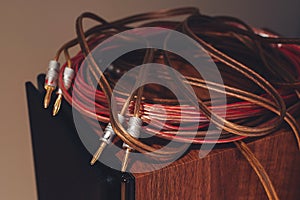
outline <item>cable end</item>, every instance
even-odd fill
[[[44,99],[44,107],[45,109],[48,108],[51,98],[52,92],[54,91],[54,87],[50,86],[45,86],[46,92]]]
[[[107,144],[106,142],[102,142],[98,149],[93,156],[92,160],[90,161],[90,165],[94,165],[101,155],[103,151]]]
[[[122,165],[121,170],[121,172],[125,172],[127,168],[128,164],[129,155],[131,150],[130,148],[126,148],[125,154]]]
[[[53,108],[53,114],[52,112],[53,116],[56,116],[60,109],[62,100],[62,94],[58,94],[58,95]]]

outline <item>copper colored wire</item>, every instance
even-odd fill
[[[224,16],[212,17],[200,14],[197,8],[180,8],[140,14],[109,22],[94,14],[87,12],[78,17],[76,23],[76,29],[77,37],[63,45],[57,52],[55,57],[56,61],[64,51],[67,62],[60,70],[59,85],[66,100],[83,114],[92,127],[96,124],[88,118],[95,118],[102,123],[110,122],[118,138],[136,150],[154,157],[168,157],[178,153],[181,149],[171,149],[167,151],[161,151],[152,145],[131,136],[120,123],[117,117],[117,108],[121,108],[122,116],[129,110],[128,116],[140,117],[146,125],[152,123],[152,126],[144,127],[143,132],[169,140],[174,140],[184,143],[223,143],[234,142],[259,177],[269,199],[278,199],[274,186],[264,169],[242,139],[270,134],[281,128],[284,123],[288,124],[294,134],[300,149],[299,126],[295,118],[300,109],[299,103],[300,75],[300,39],[294,38],[284,38],[269,31],[253,28],[237,18]],[[132,54],[122,56],[113,63],[113,67],[124,73],[138,65],[152,62],[165,64],[181,72],[185,80],[180,77],[174,75],[171,71],[155,72],[159,78],[178,83],[174,86],[188,99],[193,95],[185,88],[187,83],[201,94],[208,90],[227,96],[228,101],[226,105],[218,105],[220,109],[226,108],[227,116],[223,115],[211,108],[211,98],[204,95],[198,95],[198,101],[192,105],[180,106],[174,97],[164,89],[154,86],[143,86],[131,94],[116,90],[116,95],[112,94],[112,89],[120,76],[116,71],[103,72],[91,53],[92,49],[106,39],[117,33],[139,27],[150,27],[162,27],[178,31],[189,36],[200,44],[216,64],[224,79],[224,86],[212,81],[204,80],[190,72],[193,67],[177,55],[159,50],[149,49],[137,51]],[[73,84],[70,91],[65,90],[63,83],[63,71],[66,66],[72,67],[75,71],[79,85]],[[131,78],[136,85],[140,85],[144,78],[151,75],[151,71],[145,70]],[[68,53],[68,49],[79,44],[82,51],[71,59]],[[84,32],[83,19],[89,19],[99,23]],[[218,128],[207,133],[208,122],[212,123]],[[178,134],[180,119],[187,125]],[[80,65],[85,60],[88,65],[87,71],[83,71]],[[170,17],[187,16],[182,20],[166,20]],[[200,117],[199,124],[195,125],[190,125],[195,117]],[[96,113],[87,107],[88,103],[93,103],[96,109]],[[101,89],[91,87],[94,80]],[[159,103],[163,109],[159,110],[153,109]],[[219,128],[223,131],[219,137],[217,133]],[[194,129],[198,130],[195,136],[191,133]],[[160,96],[156,91],[163,91]],[[96,102],[91,99],[94,94]],[[200,111],[195,111],[196,106]],[[130,37],[124,39],[130,41]],[[161,131],[157,128],[162,126]]]

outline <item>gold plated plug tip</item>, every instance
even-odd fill
[[[51,98],[52,92],[53,92],[55,88],[50,86],[45,86],[46,92],[44,99],[44,108],[48,108]]]
[[[130,148],[126,148],[125,154],[122,165],[121,172],[125,172],[127,168],[128,164],[129,155],[131,150]]]
[[[62,94],[58,94],[58,95],[53,108],[53,114],[52,112],[53,116],[57,115],[57,114],[59,111],[61,106],[62,98]]]
[[[93,156],[92,160],[90,161],[90,165],[94,165],[101,155],[107,144],[106,142],[102,142],[98,149]]]

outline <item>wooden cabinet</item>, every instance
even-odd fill
[[[253,170],[238,150],[232,145],[224,145],[218,146],[203,159],[199,158],[197,148],[192,150],[174,163],[162,169],[150,173],[138,174],[122,174],[99,163],[92,167],[89,164],[91,156],[80,141],[73,123],[70,105],[64,103],[59,115],[53,118],[50,111],[42,109],[43,76],[38,76],[38,90],[30,83],[26,83],[32,140],[39,200],[64,200],[68,199],[77,200],[108,200],[121,199],[121,185],[125,186],[126,200],[220,200],[268,199],[262,186]],[[286,200],[298,200],[300,195],[299,185],[300,177],[300,155],[293,135],[288,128],[281,130],[268,136],[249,142],[249,146],[265,168],[274,184],[280,198]],[[138,161],[130,167],[140,167]]]

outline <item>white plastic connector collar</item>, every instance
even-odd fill
[[[105,129],[104,132],[104,134],[102,138],[100,138],[100,140],[108,144],[110,144],[113,139],[115,135],[115,133],[112,127],[111,123],[108,123],[108,124]],[[123,124],[125,121],[125,117],[119,114],[118,113],[118,118],[120,123]]]
[[[49,63],[49,65],[45,80],[45,86],[50,86],[56,88],[57,84],[59,69],[60,65],[59,62],[55,61],[56,60],[51,60]]]
[[[75,75],[74,72],[74,70],[70,68],[65,68],[64,73],[63,79],[65,88],[68,90],[71,86],[72,81]],[[62,92],[61,88],[58,88],[57,93],[58,94],[62,94]]]
[[[73,69],[68,67],[69,68],[65,68],[64,71],[63,79],[64,85],[67,90],[71,87],[71,84],[75,75],[74,71]]]
[[[59,88],[58,87],[57,94],[63,94],[61,89]]]
[[[133,137],[135,138],[139,138],[142,124],[143,123],[141,119],[137,117],[132,117],[129,119],[127,132]],[[123,143],[123,148],[131,148],[130,146],[125,143]]]

